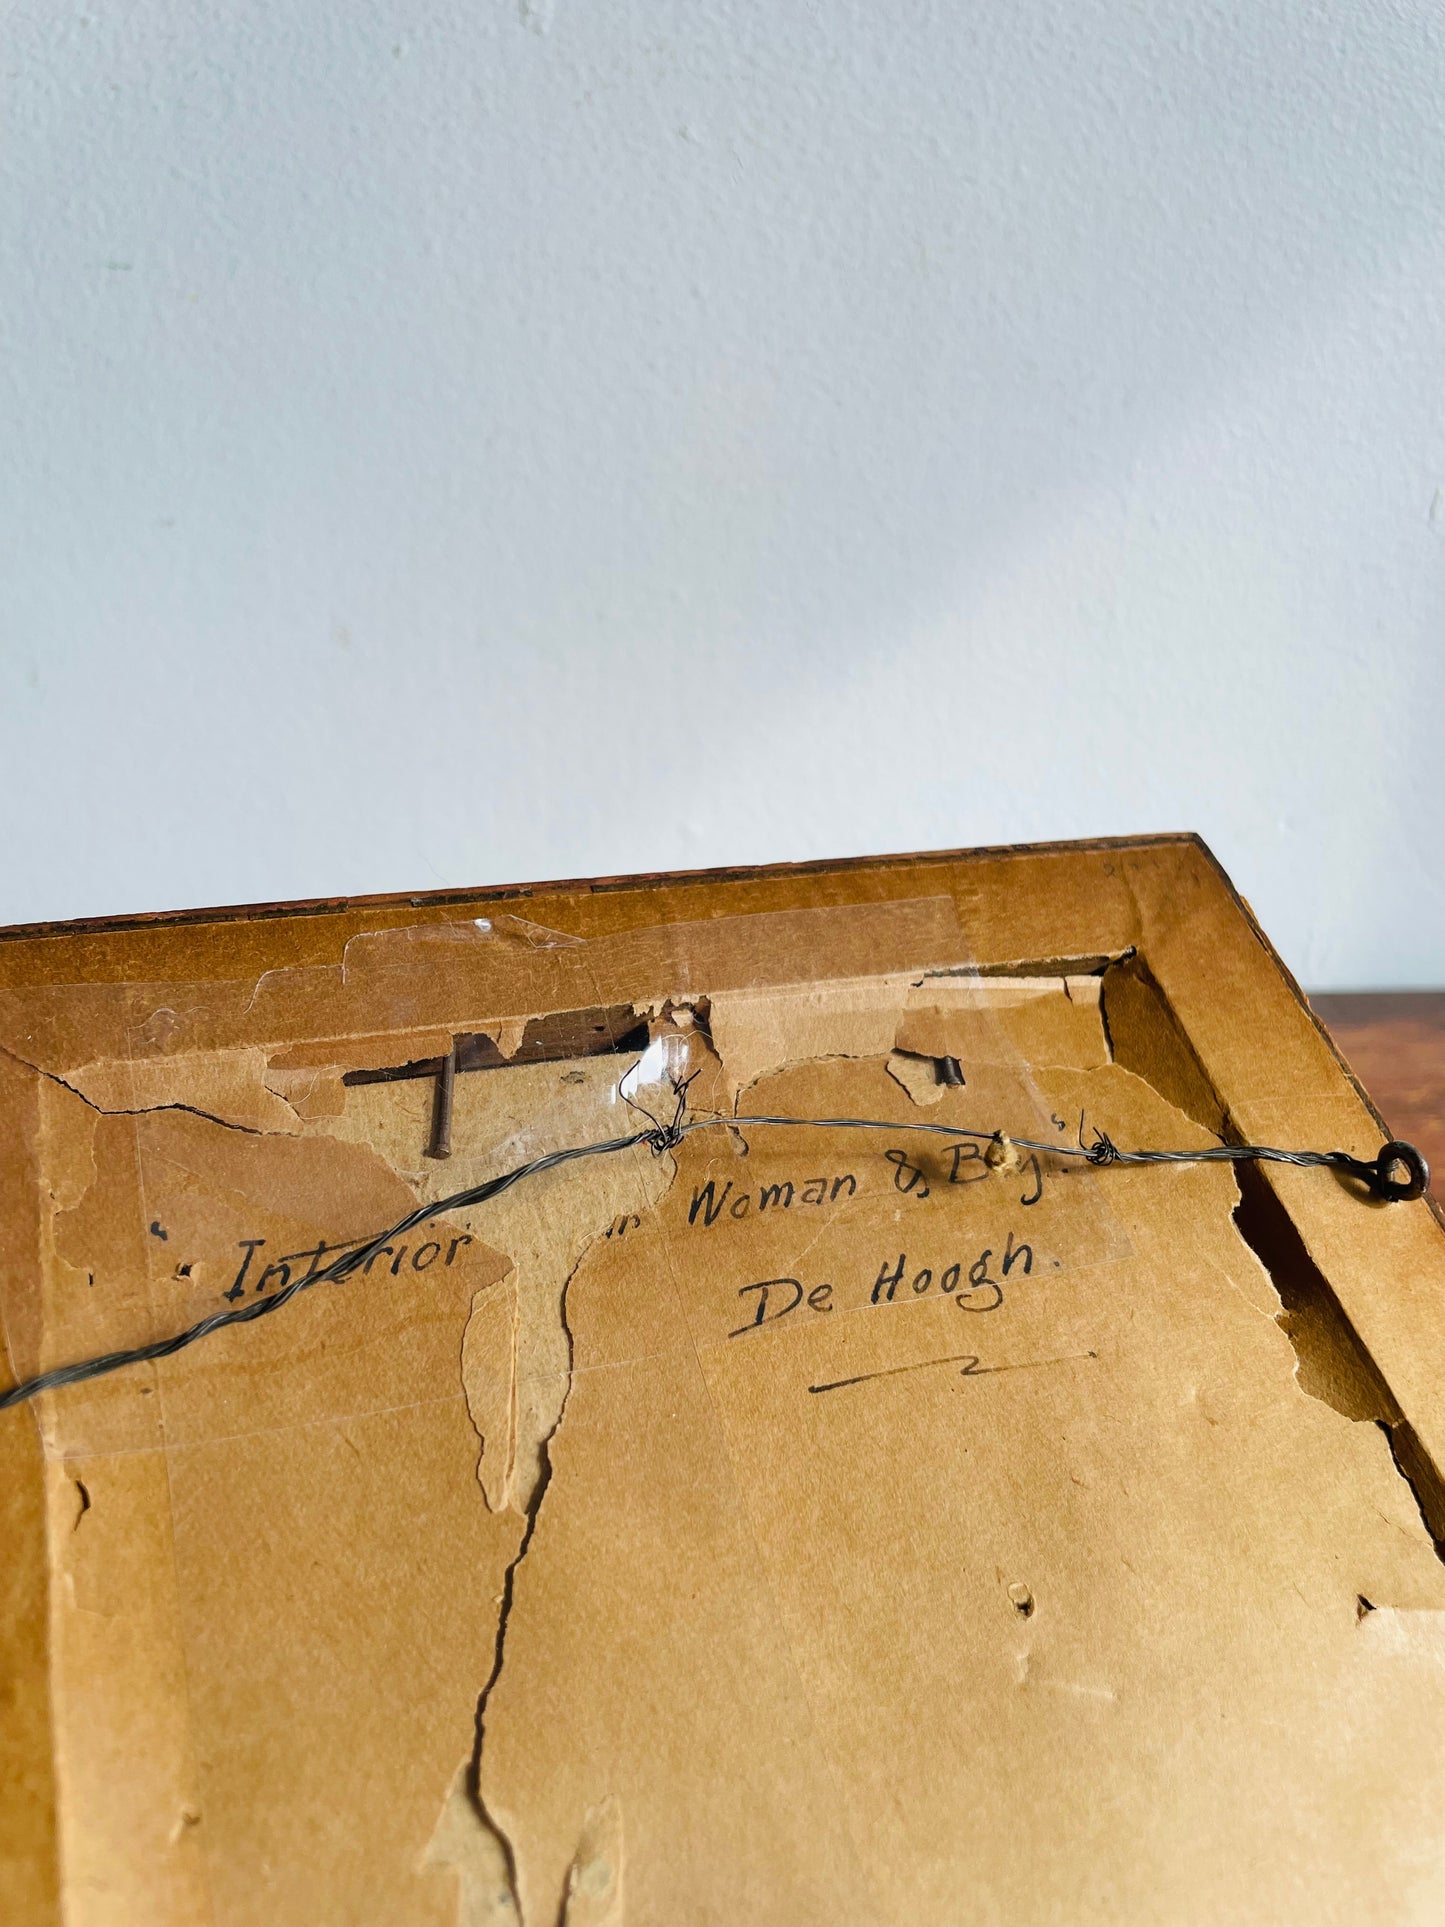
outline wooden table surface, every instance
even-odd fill
[[[1342,1055],[1390,1127],[1392,1134],[1416,1144],[1431,1166],[1431,1197],[1445,1203],[1445,992],[1312,994],[1310,1004],[1327,1026]]]

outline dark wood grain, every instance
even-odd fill
[[[1445,1203],[1445,992],[1313,994],[1309,1001],[1332,1035],[1337,1047],[1395,1135],[1413,1142],[1427,1158],[1432,1170],[1431,1195]]]

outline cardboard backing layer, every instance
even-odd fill
[[[678,1086],[709,1129],[557,1168],[395,1236],[354,1275],[176,1353],[0,1413],[0,1915],[70,1927],[312,1927],[321,1920],[405,1927],[673,1927],[676,1922],[1428,1922],[1445,1915],[1444,1239],[1427,1202],[1382,1205],[1338,1172],[1267,1165],[1092,1166],[1068,1154],[1100,1130],[1126,1149],[1262,1143],[1376,1155],[1383,1130],[1250,914],[1198,839],[1180,837],[210,913],[0,935],[0,1327],[12,1381],[274,1295],[407,1215],[553,1150],[627,1135],[672,1118]],[[438,1086],[452,1066],[451,1116],[438,1136]],[[874,1119],[887,1129],[750,1120]]]

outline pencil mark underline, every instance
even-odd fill
[[[873,1380],[951,1364],[962,1364],[960,1376],[972,1377],[1035,1369],[1067,1362],[1097,1358],[1097,1351],[1089,1351],[1047,1359],[983,1366],[975,1354],[959,1354],[892,1367],[808,1386],[809,1394],[818,1394],[862,1384]]]

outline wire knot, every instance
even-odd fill
[[[1119,1161],[1121,1155],[1118,1149],[1104,1131],[1095,1127],[1093,1142],[1086,1147],[1086,1157],[1091,1164],[1098,1166],[1106,1166]]]
[[[675,1120],[672,1124],[661,1126],[647,1134],[644,1141],[648,1144],[654,1156],[659,1156],[679,1146],[683,1140],[684,1132],[680,1123]]]

